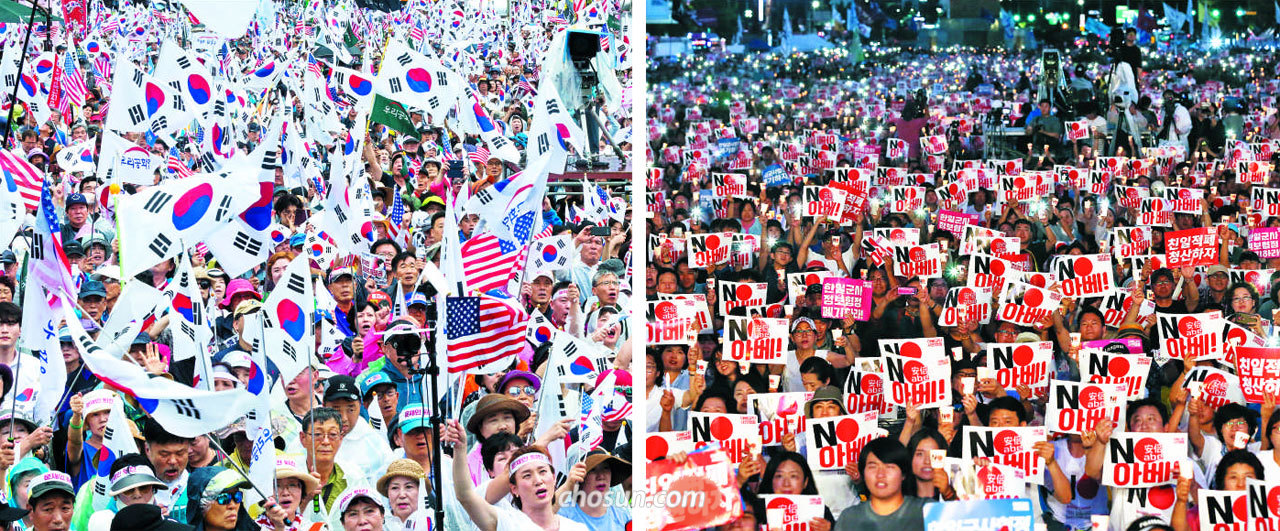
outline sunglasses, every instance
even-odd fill
[[[243,498],[243,493],[239,490],[234,492],[225,492],[221,493],[216,497],[215,502],[219,505],[226,505],[233,502],[238,504],[242,502]]]
[[[516,386],[508,389],[508,394],[513,397],[518,397],[522,393],[526,395],[533,396],[536,394],[535,388],[531,386]]]

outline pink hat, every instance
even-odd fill
[[[595,382],[595,386],[598,387],[604,380],[607,375],[611,373],[615,374],[615,386],[632,386],[632,377],[628,371],[617,369],[610,369],[600,373]]]
[[[228,308],[234,297],[240,294],[247,293],[252,294],[256,300],[261,298],[260,294],[256,291],[248,280],[244,279],[234,279],[229,282],[226,288],[224,300],[219,304],[224,308]]]

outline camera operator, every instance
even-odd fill
[[[1061,142],[1064,131],[1062,121],[1056,116],[1052,114],[1052,107],[1048,98],[1042,98],[1038,104],[1039,114],[1029,120],[1026,127],[1027,133],[1033,145],[1038,147],[1043,146],[1044,151],[1056,155]]]
[[[1127,104],[1122,97],[1115,96],[1107,115],[1107,123],[1115,128],[1115,138],[1108,148],[1107,156],[1117,155],[1117,147],[1123,148],[1125,156],[1131,156],[1138,151],[1137,144],[1140,139],[1141,132],[1147,128],[1147,121],[1136,105]]]
[[[1166,89],[1163,94],[1161,108],[1162,112],[1161,121],[1162,127],[1158,135],[1158,139],[1171,141],[1180,145],[1186,150],[1188,149],[1188,140],[1192,127],[1192,120],[1188,110],[1179,99],[1178,95],[1172,90]]]

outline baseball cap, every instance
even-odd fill
[[[11,250],[4,250],[0,255],[0,264],[6,264],[17,263],[16,256]]]
[[[82,284],[78,297],[81,299],[92,296],[104,297],[105,298],[107,294],[104,286],[102,282],[95,280],[88,280]]]
[[[367,397],[372,390],[377,386],[381,385],[394,384],[389,375],[382,371],[365,373],[358,382],[360,393],[362,397]]]
[[[72,193],[67,196],[65,202],[66,208],[77,204],[88,205],[88,201],[84,195],[79,193]]]
[[[415,305],[421,305],[426,306],[428,303],[427,297],[423,294],[419,292],[414,292],[411,296],[407,306],[411,307]]]
[[[431,428],[432,426],[430,417],[432,413],[420,402],[415,403],[406,404],[405,408],[399,413],[397,427],[402,433],[407,433],[418,428]]]
[[[1217,264],[1209,267],[1206,273],[1206,277],[1214,275],[1220,273],[1224,274],[1228,274],[1228,268],[1219,264]]]
[[[345,267],[335,269],[329,273],[329,282],[332,283],[345,276],[348,276],[354,278],[354,273],[350,270],[352,269]]]
[[[70,476],[65,473],[56,471],[50,471],[36,477],[29,485],[29,504],[34,506],[37,499],[54,492],[61,492],[66,494],[74,499],[75,493]]]
[[[323,398],[323,402],[327,403],[334,400],[346,399],[359,402],[360,396],[358,388],[353,377],[345,375],[337,375],[328,379],[328,381]]]
[[[64,243],[63,246],[64,254],[69,257],[74,256],[84,256],[84,251],[79,242],[72,240]]]
[[[239,317],[246,314],[254,312],[262,308],[262,304],[260,301],[251,299],[241,302],[235,309],[233,313],[233,318]]]

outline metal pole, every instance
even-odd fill
[[[32,22],[36,14],[36,5],[34,0],[33,0],[31,13],[29,17],[22,48],[19,50],[20,56],[18,71],[20,77],[25,61],[27,47],[29,46],[30,37],[32,30]],[[7,146],[10,139],[14,120],[11,108],[9,116],[6,122],[3,142],[3,146]],[[19,87],[21,86],[21,79],[15,84],[11,96],[11,105],[16,105]]]
[[[221,447],[220,443],[209,434],[203,435],[209,439],[211,447],[215,449],[215,453],[219,454],[224,462],[230,465],[230,469],[241,475],[250,486],[265,502],[268,498],[253,482],[241,468],[230,457]],[[284,521],[286,526],[292,524],[291,519],[287,518]]]

